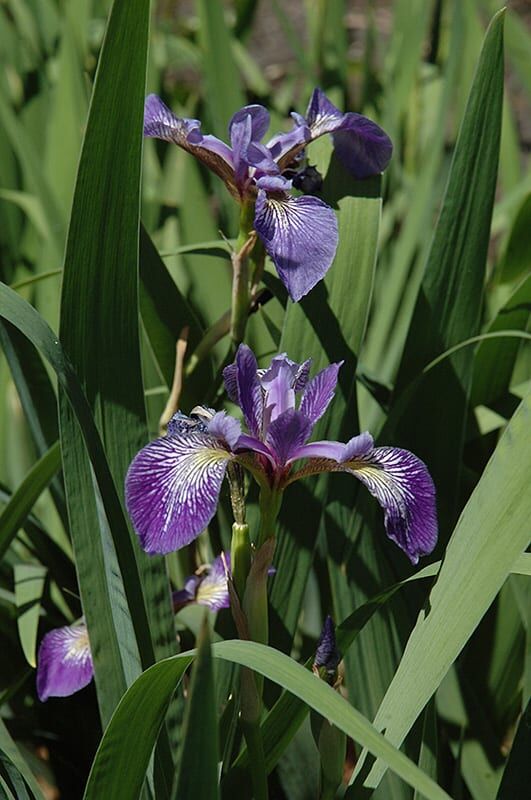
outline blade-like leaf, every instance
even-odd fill
[[[32,667],[36,667],[36,644],[41,600],[47,573],[47,568],[43,565],[27,563],[15,564],[14,571],[15,598],[19,614],[17,618],[17,625],[22,648],[27,661]]]
[[[123,496],[123,483],[130,461],[148,438],[141,375],[138,324],[138,291],[139,203],[143,120],[150,0],[114,1],[99,62],[81,155],[68,234],[63,276],[60,335],[93,409],[120,500]],[[121,553],[113,553],[109,531],[98,510],[83,442],[72,410],[63,393],[60,397],[60,425],[68,506],[81,596],[93,649],[96,682],[105,720],[138,667],[131,638],[131,626],[135,632],[141,661],[144,666],[174,650],[173,624],[164,560],[149,559],[140,549],[135,535],[124,529]],[[94,557],[99,549],[101,577],[94,578]],[[116,659],[124,664],[119,670],[106,653],[114,646]],[[124,589],[128,599],[128,609],[120,597]]]
[[[482,342],[475,356],[474,363],[474,377],[471,394],[471,403],[474,407],[479,404],[488,405],[502,398],[509,389],[517,354],[521,343],[516,339],[498,339],[494,338]],[[509,299],[500,310],[488,329],[489,333],[509,328],[526,330],[531,308],[531,274],[518,285]]]
[[[285,690],[266,716],[261,726],[267,772],[271,772],[307,715],[309,709],[300,699]],[[411,577],[390,587],[354,611],[336,628],[336,639],[338,648],[344,657],[360,632],[376,613],[393,597],[397,590],[415,580],[432,577],[436,575],[440,567],[440,561],[423,569]],[[250,766],[248,750],[244,748],[238,756],[233,766],[224,779],[222,785],[224,797],[230,798],[237,790],[241,795],[250,796],[251,783],[248,771]],[[306,669],[311,669],[313,662],[313,655],[305,663]]]
[[[32,468],[24,480],[13,494],[0,516],[0,561],[7,550],[12,540],[24,523],[36,501],[49,484],[61,466],[61,450],[57,441],[39,460]]]
[[[182,733],[183,747],[180,759],[180,767],[173,795],[174,800],[194,800],[200,798],[206,800],[215,800],[219,797],[218,786],[218,733],[214,676],[208,629],[208,621],[205,620],[199,637],[197,657],[193,669],[187,709]]]
[[[141,785],[153,746],[170,698],[195,653],[191,651],[165,660],[153,666],[140,676],[121,701],[105,733],[97,753],[83,800],[114,796],[136,797]],[[407,783],[420,791],[429,800],[449,800],[448,794],[436,784],[402,753],[396,749],[355,709],[331,687],[289,657],[267,646],[247,641],[230,640],[212,645],[213,656],[248,667],[280,685],[298,697],[354,739],[368,747],[371,752],[384,758],[387,764]],[[139,725],[143,736],[138,735]]]
[[[37,454],[40,458],[57,440],[59,435],[57,416],[57,398],[48,374],[38,354],[30,342],[14,327],[2,322],[0,326],[0,342],[10,368],[12,377],[16,387]],[[50,490],[65,529],[68,525],[63,480],[58,476],[52,479]]]
[[[37,800],[45,800],[44,796],[37,781],[28,765],[22,756],[16,744],[10,735],[5,725],[4,721],[0,718],[0,749],[11,762],[22,776],[30,788],[34,798]]]
[[[527,490],[528,475],[531,468],[531,450],[528,436],[531,423],[531,396],[524,400],[503,435],[479,483],[466,506],[451,537],[437,581],[430,595],[428,607],[422,614],[409,640],[401,662],[375,718],[375,725],[381,729],[385,728],[387,738],[399,746],[493,600],[509,573],[516,559],[529,544],[529,517],[531,513],[531,496]],[[370,786],[377,785],[385,768],[377,763],[368,779]]]
[[[396,394],[400,393],[428,362],[457,343],[478,333],[499,151],[503,89],[503,15],[501,11],[493,19],[486,35],[454,153],[447,186],[396,382]],[[386,442],[391,438],[414,452],[427,462],[437,487],[439,513],[444,531],[455,522],[457,492],[466,418],[467,399],[470,389],[473,353],[465,350],[459,352],[442,368],[427,375],[417,387],[406,409],[400,406],[395,415],[391,414],[386,427]],[[434,426],[433,420],[443,418],[446,424]]]

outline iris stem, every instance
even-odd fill
[[[254,220],[254,202],[246,200],[242,202],[240,217],[240,230],[237,241],[235,251],[232,255],[233,274],[231,320],[231,337],[236,347],[243,341],[247,320],[250,301],[249,270],[249,257],[256,243],[257,237],[253,230]]]
[[[276,531],[277,518],[280,510],[282,499],[282,493],[274,489],[269,490],[261,489],[259,498],[260,518],[260,525],[258,537],[256,544],[258,550],[270,537],[275,537]]]
[[[266,765],[263,743],[259,719],[255,721],[247,721],[242,718],[242,729],[246,742],[250,759],[252,765],[251,774],[253,789],[253,795],[256,800],[268,800],[268,789]],[[245,669],[243,671],[247,672],[250,679],[253,679],[253,673]]]

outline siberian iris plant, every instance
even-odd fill
[[[305,195],[295,196],[291,194],[292,186],[305,189],[304,169],[298,169],[305,146],[326,133],[332,134],[336,153],[355,178],[363,178],[384,171],[392,154],[392,142],[379,126],[360,114],[340,112],[319,89],[314,89],[305,117],[293,113],[294,125],[291,131],[276,135],[263,145],[262,140],[269,128],[269,114],[265,107],[258,105],[245,106],[234,114],[229,125],[230,146],[213,136],[202,134],[199,120],[177,118],[155,94],[146,99],[144,129],[145,135],[173,142],[192,154],[221,178],[232,195],[242,206],[242,218],[247,234],[254,229],[275,266],[292,299],[297,301],[305,295],[324,277],[334,258],[338,239],[337,221],[333,210],[317,197]]]
[[[298,365],[284,354],[274,357],[268,369],[258,369],[256,358],[248,346],[240,344],[234,363],[224,369],[225,387],[229,398],[241,408],[247,431],[242,433],[240,422],[223,411],[216,411],[199,407],[188,417],[178,412],[169,424],[167,435],[150,443],[139,452],[130,466],[126,479],[126,504],[142,546],[148,553],[167,553],[189,545],[208,524],[216,511],[221,486],[229,464],[236,462],[249,470],[261,487],[262,530],[258,538],[258,545],[274,534],[274,523],[284,490],[293,481],[316,473],[344,471],[359,479],[383,507],[386,534],[405,552],[413,563],[433,550],[437,537],[434,484],[425,464],[409,451],[394,447],[375,447],[372,436],[366,432],[343,443],[335,441],[309,441],[314,425],[326,411],[334,395],[341,363],[332,364],[310,379],[310,360]]]

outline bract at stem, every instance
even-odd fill
[[[249,531],[249,525],[235,522],[232,527],[231,554],[232,578],[238,596],[242,601],[248,575],[251,565],[251,559],[252,555]]]

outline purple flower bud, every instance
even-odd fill
[[[330,683],[334,683],[338,665],[341,659],[341,654],[337,648],[334,623],[330,615],[327,615],[318,643],[313,666],[314,671]]]

